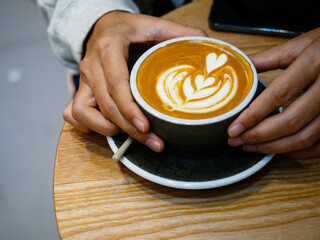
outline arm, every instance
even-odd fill
[[[105,14],[116,10],[130,12],[139,12],[139,10],[132,0],[56,0],[37,0],[38,4],[43,12],[47,20],[49,25],[47,29],[50,43],[53,51],[57,58],[66,66],[74,69],[78,69],[82,53],[84,41],[90,30],[98,19]]]

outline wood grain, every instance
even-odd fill
[[[238,183],[225,187],[215,189],[196,191],[180,190],[164,187],[145,180],[121,165],[116,164],[111,160],[112,154],[105,137],[95,133],[85,134],[78,132],[70,125],[65,122],[57,149],[55,166],[53,191],[56,217],[58,228],[61,239],[201,239],[320,239],[320,158],[312,159],[294,160],[283,157],[277,156],[263,169],[254,175]],[[166,15],[165,17],[195,27],[201,27],[210,35],[229,42],[239,47],[247,53],[254,52],[286,41],[289,39],[253,35],[218,32],[211,31],[206,21],[212,1],[199,0]],[[259,75],[268,84],[282,71],[274,71]]]
[[[217,189],[198,191],[179,190],[163,187],[145,180],[131,172],[127,169],[118,165],[111,160],[111,152],[104,137],[96,134],[79,134],[69,124],[65,124],[58,147],[54,186],[54,200],[58,226],[61,238],[66,239],[212,239],[216,237],[223,239],[270,239],[319,239],[320,233],[320,159],[294,160],[277,157],[264,169],[248,179],[230,186]],[[90,146],[89,149],[83,146]]]

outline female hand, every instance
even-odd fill
[[[273,48],[249,56],[259,72],[279,68],[285,69],[270,85],[228,128],[228,133],[230,137],[228,140],[230,146],[243,146],[244,151],[256,151],[268,154],[281,153],[285,153],[293,157],[311,157],[320,156],[320,28],[316,29]],[[268,117],[267,116],[275,110],[286,103],[295,98],[285,110],[281,113]]]
[[[129,75],[127,63],[130,45],[140,43],[160,42],[171,38],[192,35],[207,36],[202,30],[189,27],[167,20],[139,14],[135,14],[123,12],[111,12],[100,18],[96,23],[87,44],[85,56],[80,64],[80,82],[79,89],[74,98],[69,104],[64,111],[64,119],[78,129],[85,132],[92,130],[106,136],[111,136],[123,131],[127,133],[138,141],[146,145],[154,151],[159,152],[163,150],[164,146],[164,142],[157,136],[149,130],[149,123],[147,119],[134,101],[129,88]]]

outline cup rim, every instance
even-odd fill
[[[146,111],[153,116],[164,121],[169,122],[174,124],[185,125],[203,125],[210,124],[223,121],[232,117],[236,115],[244,109],[250,102],[253,98],[256,92],[258,84],[258,78],[256,69],[254,65],[250,59],[241,50],[234,46],[228,43],[221,40],[209,37],[193,36],[186,37],[180,37],[167,40],[159,43],[149,49],[141,55],[139,59],[135,62],[130,75],[130,89],[133,96],[136,102]],[[215,42],[224,45],[226,45],[237,52],[246,59],[249,64],[253,73],[253,81],[252,86],[249,92],[243,101],[239,104],[233,109],[225,113],[218,116],[209,118],[201,119],[186,119],[173,117],[160,112],[149,105],[142,97],[139,92],[137,88],[136,79],[139,68],[143,61],[152,53],[156,50],[169,44],[175,42],[183,41],[185,40],[203,40]]]

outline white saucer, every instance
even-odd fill
[[[259,158],[258,160],[253,160],[254,164],[246,169],[240,168],[239,169],[238,173],[232,173],[229,177],[227,172],[225,177],[213,177],[207,179],[189,180],[179,180],[180,176],[177,179],[174,175],[164,176],[160,169],[157,174],[156,168],[150,171],[148,164],[144,164],[149,160],[143,161],[139,156],[140,154],[144,158],[148,158],[148,154],[152,159],[152,155],[158,153],[153,153],[146,147],[136,142],[128,150],[125,156],[121,160],[122,163],[133,172],[142,177],[152,182],[165,186],[174,188],[195,190],[215,188],[225,186],[242,180],[254,174],[262,168],[272,159],[273,155],[262,155],[258,154]],[[118,147],[114,138],[112,137],[107,137],[108,142],[113,152],[117,151],[119,147]],[[167,156],[170,156],[163,151],[162,156],[168,160],[163,164],[167,166],[170,161]],[[198,162],[199,166],[202,163],[201,159],[195,159],[194,162]],[[161,164],[163,157],[161,157],[157,160],[157,164]],[[125,134],[119,142],[121,142],[125,140],[127,136]],[[172,162],[176,166],[179,159]],[[215,160],[213,156],[211,161],[214,165]],[[184,160],[182,157],[180,164],[183,164]],[[141,152],[141,148],[145,149],[144,153]],[[189,158],[187,164],[189,164],[190,160]],[[244,165],[248,164],[247,161]],[[245,153],[246,156],[249,153]],[[230,159],[228,160],[232,161],[234,160]],[[171,169],[167,171],[173,171]]]
[[[129,148],[121,161],[125,166],[138,175],[150,181],[164,186],[182,189],[190,189],[195,190],[215,188],[225,186],[242,180],[252,175],[257,172],[262,168],[272,159],[274,155],[267,155],[259,153],[251,153],[245,152],[240,148],[232,148],[226,144],[225,146],[207,152],[197,153],[192,153],[180,151],[166,146],[165,150],[161,153],[155,153],[145,146],[135,141]],[[128,136],[125,134],[106,138],[113,152],[116,152]],[[259,79],[258,89],[255,97],[257,97],[267,86]]]

